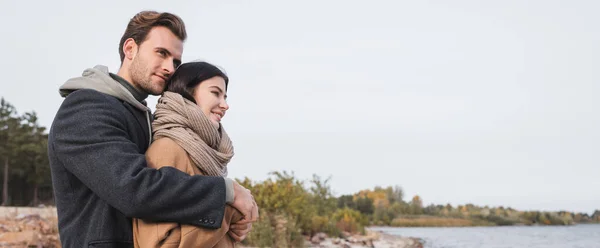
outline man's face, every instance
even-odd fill
[[[173,73],[176,68],[181,64],[181,60],[183,49],[183,42],[167,28],[161,26],[152,28],[147,37],[138,47],[137,52],[132,60],[132,63],[129,72],[132,82],[137,88],[142,90],[151,95],[160,95],[165,89],[167,80]]]

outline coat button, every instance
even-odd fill
[[[204,223],[208,223],[210,221],[208,219],[204,219]]]
[[[210,223],[211,225],[215,223],[215,220],[210,220]]]

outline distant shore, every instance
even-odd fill
[[[375,226],[406,227],[474,227],[497,226],[565,226],[581,224],[600,224],[600,221],[595,220],[599,218],[594,216],[594,220],[575,221],[567,215],[566,216],[561,216],[550,214],[548,219],[541,218],[541,221],[537,221],[529,219],[525,219],[518,215],[508,216],[491,215],[483,216],[448,217],[444,216],[418,215],[409,215],[399,216],[394,219],[387,225],[372,225]]]

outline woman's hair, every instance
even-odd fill
[[[228,82],[228,77],[224,72],[212,64],[205,62],[188,62],[180,65],[168,81],[166,91],[177,93],[181,95],[185,98],[195,103],[196,103],[193,96],[195,87],[205,80],[218,76],[223,78],[225,82],[225,89],[227,92]]]

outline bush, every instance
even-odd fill
[[[304,243],[304,239],[297,225],[297,222],[290,216],[284,213],[269,213],[263,210],[261,210],[259,221],[253,224],[253,228],[249,235],[243,242],[244,245],[259,247],[301,247]]]
[[[339,209],[333,214],[332,219],[336,222],[336,226],[340,231],[344,231],[352,233],[365,233],[364,226],[368,224],[366,219],[359,211],[348,208],[342,208],[344,209]]]
[[[490,215],[486,217],[486,220],[494,223],[500,226],[508,226],[513,225],[518,223],[518,221],[516,220],[509,219],[504,217],[492,214],[490,214]]]
[[[261,210],[260,213],[259,220],[255,223],[253,223],[252,230],[249,234],[247,238],[243,242],[243,244],[261,247],[272,247],[274,238],[274,229],[271,225],[270,219],[265,211]]]
[[[313,216],[312,221],[312,227],[310,231],[310,236],[312,236],[317,233],[322,232],[328,234],[328,235],[333,237],[340,236],[341,232],[337,227],[335,221],[329,218],[330,217],[322,216]]]

